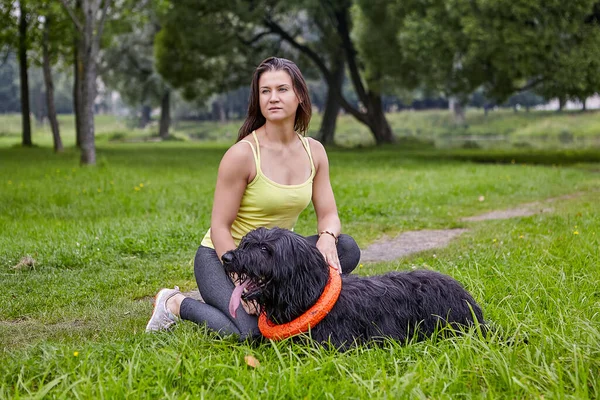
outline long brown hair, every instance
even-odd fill
[[[306,83],[299,69],[295,63],[287,59],[274,57],[269,57],[260,63],[254,72],[250,88],[250,93],[248,111],[246,118],[238,133],[238,142],[255,130],[265,124],[266,120],[262,114],[260,109],[259,92],[259,80],[263,72],[284,70],[291,77],[294,91],[300,102],[295,117],[294,126],[294,130],[305,135],[311,118],[312,111],[312,107]]]

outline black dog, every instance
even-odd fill
[[[475,323],[484,324],[482,311],[470,294],[453,278],[433,271],[419,270],[410,272],[392,272],[379,276],[365,277],[350,275],[342,277],[342,290],[336,303],[324,319],[310,330],[311,337],[319,343],[330,343],[339,348],[346,348],[351,345],[382,340],[388,338],[405,342],[413,338],[422,339],[431,335],[437,330],[449,326],[451,332],[458,331]],[[287,230],[277,228],[271,229],[260,228],[247,234],[236,249],[225,253],[222,258],[226,272],[236,274],[247,291],[241,295],[244,300],[257,300],[270,321],[281,324],[294,320],[311,307],[322,293],[329,279],[329,267],[318,249],[306,241],[304,237]]]

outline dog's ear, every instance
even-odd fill
[[[317,270],[323,270],[328,271],[328,266],[321,252],[303,236],[290,231],[280,230],[277,242],[277,249],[276,253],[281,257],[280,263],[293,266],[295,273],[302,271],[313,273]]]

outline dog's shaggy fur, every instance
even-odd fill
[[[439,329],[450,326],[452,332],[474,324],[475,320],[480,324],[484,323],[482,311],[470,294],[454,278],[425,269],[408,272],[391,272],[384,275],[367,277],[348,275],[342,276],[342,290],[337,302],[327,316],[318,324],[311,328],[310,336],[319,343],[330,343],[339,348],[389,338],[405,342],[414,338],[422,339],[431,335]],[[305,238],[288,230],[260,228],[247,234],[236,249],[224,254],[222,258],[226,272],[237,274],[240,281],[247,283],[247,292],[241,297],[247,300],[257,300],[270,320],[279,324],[289,322],[302,314],[314,304],[321,294],[328,280],[329,268],[322,255],[316,247],[308,243]]]

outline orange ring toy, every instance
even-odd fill
[[[258,324],[259,329],[264,337],[275,340],[281,340],[296,335],[307,332],[312,327],[316,326],[331,310],[339,297],[342,286],[341,276],[337,270],[330,266],[330,276],[322,294],[313,306],[299,317],[287,323],[281,324],[275,324],[267,318],[266,313],[262,312],[259,317]]]

